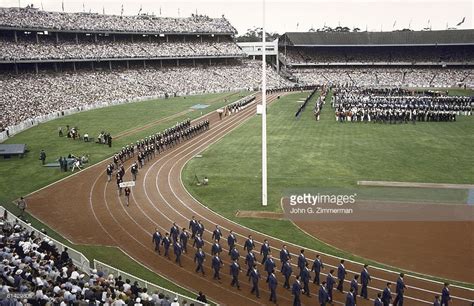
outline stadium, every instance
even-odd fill
[[[143,14],[135,16],[74,12],[55,12],[32,7],[0,7],[0,229],[0,305],[404,305],[474,305],[474,165],[472,159],[474,136],[474,29],[413,31],[286,31],[271,41],[238,42],[237,29],[228,18],[194,14],[189,17],[165,17]]]

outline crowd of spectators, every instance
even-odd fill
[[[50,114],[73,108],[81,109],[85,105],[104,103],[141,97],[184,95],[196,92],[211,92],[240,89],[252,90],[259,87],[261,82],[261,62],[248,60],[239,65],[227,65],[199,67],[180,67],[157,69],[152,68],[109,71],[51,74],[46,74],[0,75],[0,107],[2,111],[0,115],[0,127],[7,127],[41,115]],[[269,68],[267,72],[267,87],[271,88],[291,86],[292,84],[278,75],[275,71]]]
[[[92,13],[76,13],[50,12],[41,10],[34,8],[0,8],[0,27],[23,28],[78,31],[102,31],[125,32],[156,33],[236,33],[235,29],[225,17],[217,18],[211,18],[207,16],[195,15],[190,17],[182,18],[159,17],[151,15],[123,16]]]
[[[369,68],[365,67],[357,68],[328,68],[294,69],[289,70],[300,84],[317,84],[371,86],[398,86],[421,87],[459,87],[465,86],[470,88],[474,87],[474,75],[470,69],[437,68]]]
[[[280,56],[286,60],[287,64],[337,63],[355,63],[353,62],[364,63],[382,62],[391,63],[416,63],[431,62],[435,63],[444,62],[474,62],[473,48],[469,46],[452,46],[446,47],[442,46],[432,47],[394,47],[389,47],[316,47],[300,48],[296,49],[292,48],[287,48],[284,52],[280,52]]]
[[[175,298],[156,291],[151,292],[140,286],[138,282],[124,279],[120,276],[116,277],[112,274],[107,274],[100,270],[95,269],[86,273],[78,269],[69,257],[67,247],[60,253],[54,242],[48,238],[27,229],[17,222],[11,222],[3,215],[0,219],[0,305],[87,305],[112,305],[116,306],[129,305],[142,305],[149,306],[172,305]],[[176,301],[174,305],[180,305]]]
[[[0,40],[0,60],[4,61],[27,60],[48,60],[55,59],[59,60],[70,59],[93,59],[126,58],[153,58],[182,57],[219,56],[244,56],[243,51],[232,41],[216,42],[139,42],[107,42],[89,43],[61,42],[57,43],[53,42],[43,42],[39,43],[29,42],[15,42]]]

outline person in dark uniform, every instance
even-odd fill
[[[219,242],[222,236],[222,233],[218,225],[216,225],[212,235],[211,239],[216,240]]]
[[[264,239],[264,242],[261,247],[260,254],[260,255],[264,255],[263,256],[261,263],[262,264],[264,264],[266,262],[268,255],[271,250],[267,239]]]
[[[289,280],[293,271],[292,272],[291,260],[287,260],[289,261],[286,261],[281,270],[281,272],[283,275],[285,279],[285,281],[283,287],[287,289],[290,289]]]
[[[45,166],[46,155],[45,151],[42,149],[40,153],[39,159],[41,160],[43,166],[44,164]]]
[[[176,257],[175,260],[175,262],[179,264],[180,267],[182,267],[181,260],[182,250],[183,252],[182,247],[179,241],[175,241],[173,245],[174,249],[174,253]]]
[[[297,262],[298,267],[300,270],[300,275],[306,266],[307,261],[304,254],[304,249],[301,249],[300,252],[300,254],[298,258],[298,264]]]
[[[395,306],[400,305],[398,306],[403,306],[404,298],[404,292],[406,288],[406,286],[404,282],[404,273],[400,273],[398,280],[397,278],[396,289],[396,296],[393,305]]]
[[[337,290],[339,290],[342,294],[343,290],[343,286],[345,278],[347,274],[344,264],[344,260],[341,260],[339,265],[338,268],[337,275],[338,281]]]
[[[251,251],[250,250],[246,256],[245,261],[246,266],[247,264],[247,270],[246,277],[247,275],[250,279],[250,273],[256,261],[256,258],[253,252]]]
[[[310,296],[310,294],[309,283],[311,279],[310,270],[308,267],[308,263],[306,263],[306,265],[302,272],[300,276],[300,278],[303,284],[303,294]]]
[[[334,269],[331,269],[328,274],[326,278],[326,285],[328,293],[330,303],[334,302],[333,301],[333,288],[336,281],[334,275],[333,277]]]
[[[353,288],[350,288],[350,289],[346,296],[345,306],[355,306],[356,304],[355,305],[355,300],[353,292]]]
[[[264,262],[264,266],[266,273],[267,271],[267,277],[266,282],[268,282],[268,279],[273,270],[276,268],[276,264],[271,254],[266,258],[268,259]]]
[[[277,303],[276,290],[278,283],[275,273],[275,271],[273,270],[269,277],[268,285],[269,287],[270,292],[270,296],[269,301],[272,302]]]
[[[200,234],[197,234],[193,243],[193,247],[196,247],[196,249],[202,248],[204,245],[204,241],[201,236]]]
[[[283,269],[284,263],[291,259],[291,255],[287,249],[287,246],[285,245],[283,245],[281,250],[280,251],[280,261],[282,265],[282,269]]]
[[[312,266],[311,271],[311,272],[315,272],[313,283],[319,285],[320,283],[320,276],[321,270],[324,270],[324,265],[321,259],[319,254],[317,254]]]
[[[231,250],[230,257],[232,261],[237,260],[238,260],[240,256],[239,253],[238,249],[234,246],[235,247]]]
[[[361,286],[362,284],[361,291],[361,297],[365,298],[363,299],[368,299],[368,292],[367,287],[368,289],[368,284],[370,283],[371,279],[370,275],[368,271],[368,265],[366,264],[365,263],[364,268],[361,273]]]
[[[132,176],[132,180],[135,181],[136,181],[137,176],[138,172],[138,167],[137,163],[134,162],[132,165],[131,170]]]
[[[439,295],[437,295],[436,294],[435,299],[433,303],[433,306],[441,306],[441,300]]]
[[[449,303],[451,300],[449,289],[449,283],[445,283],[444,286],[444,288],[442,290],[441,301],[441,305],[444,306],[449,306]]]
[[[251,294],[253,294],[255,292],[257,298],[260,298],[258,283],[260,278],[261,278],[259,271],[257,270],[257,266],[258,265],[254,264],[251,270],[250,274],[250,278],[252,285]]]
[[[180,233],[179,228],[176,224],[174,221],[170,230],[170,235],[173,242],[173,243],[177,241],[178,241],[179,235]]]
[[[215,254],[213,257],[211,263],[213,271],[214,269],[214,274],[213,279],[216,279],[221,280],[219,272],[223,264],[222,260],[220,259],[219,254]]]
[[[359,286],[358,282],[359,276],[358,274],[355,274],[353,279],[352,280],[350,285],[352,290],[354,302],[354,304],[357,304],[357,297],[359,290]]]
[[[131,189],[127,186],[126,188],[125,186],[124,192],[126,200],[126,205],[129,206],[130,198]]]
[[[191,237],[193,239],[194,239],[196,235],[198,229],[198,225],[197,221],[196,221],[194,216],[192,216],[191,220],[189,222],[189,231],[190,229],[192,234]]]
[[[202,224],[201,220],[198,220],[197,234],[198,232],[202,238],[205,230],[204,224]]]
[[[292,295],[294,296],[293,305],[294,306],[301,306],[300,294],[301,294],[302,289],[300,281],[300,277],[301,276],[297,275],[295,281],[292,286]]]
[[[152,236],[152,243],[156,244],[155,245],[155,251],[157,251],[161,256],[160,245],[163,238],[161,234],[158,229],[157,227],[156,229]]]
[[[237,239],[235,235],[231,229],[227,238],[227,242],[229,249],[229,256],[231,252],[231,251],[234,247],[237,242]]]
[[[187,231],[183,226],[182,231],[179,237],[179,240],[182,246],[184,254],[185,253],[187,253],[187,245],[189,238],[190,237],[188,232]]]
[[[327,290],[325,281],[323,281],[320,287],[318,294],[318,300],[320,305],[322,306],[326,306],[326,305],[329,301],[328,291]]]
[[[383,303],[381,298],[382,294],[381,293],[377,293],[377,298],[375,298],[374,302],[374,306],[383,306]]]
[[[388,282],[385,289],[383,291],[381,301],[382,299],[383,306],[389,306],[392,299],[391,290],[391,284],[392,283]]]
[[[216,238],[215,241],[211,248],[211,255],[220,254],[222,251],[222,247],[220,245],[218,240]]]
[[[236,286],[239,291],[240,289],[239,281],[238,279],[240,271],[241,271],[240,266],[237,260],[238,259],[234,260],[230,266],[230,275],[232,276],[232,280],[231,285],[232,287]]]
[[[164,256],[170,259],[169,253],[169,249],[171,244],[171,239],[169,237],[169,233],[166,233],[164,238],[162,240],[162,244],[164,247],[165,251]]]
[[[247,251],[251,251],[255,248],[255,244],[253,240],[252,235],[249,235],[247,240],[245,242],[244,247],[244,251],[247,250]]]
[[[202,250],[201,248],[198,248],[194,258],[194,261],[197,265],[195,272],[199,273],[199,271],[201,271],[203,276],[205,275],[203,264],[205,260],[205,254]]]
[[[111,148],[112,144],[112,137],[108,132],[107,137],[107,143],[109,148]]]

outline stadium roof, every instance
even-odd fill
[[[296,46],[394,46],[421,46],[444,45],[474,45],[474,30],[444,30],[442,31],[409,31],[387,32],[288,32],[282,35],[279,40],[279,45]]]

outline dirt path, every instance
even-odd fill
[[[123,198],[118,197],[115,184],[106,182],[103,166],[93,166],[76,175],[31,195],[28,199],[29,209],[32,214],[74,242],[81,243],[119,246],[138,261],[181,285],[194,291],[201,290],[214,300],[223,305],[260,305],[268,303],[268,289],[264,281],[260,281],[261,298],[257,299],[250,294],[250,286],[245,276],[245,269],[240,278],[242,290],[238,291],[230,286],[228,271],[229,260],[225,241],[221,242],[225,251],[222,256],[225,266],[222,272],[222,281],[213,280],[210,268],[210,257],[205,265],[207,273],[205,277],[198,275],[194,272],[193,251],[183,256],[183,267],[177,266],[174,262],[154,253],[150,235],[157,227],[161,232],[169,231],[173,221],[181,227],[187,227],[189,220],[193,215],[205,225],[205,253],[210,254],[211,233],[216,223],[220,225],[225,238],[231,228],[238,236],[238,250],[243,254],[243,244],[247,235],[252,234],[256,242],[256,250],[259,251],[263,239],[268,238],[276,258],[278,272],[280,268],[278,253],[283,241],[263,235],[224,218],[203,206],[187,192],[181,181],[181,172],[186,162],[250,118],[255,114],[255,102],[246,109],[221,121],[215,113],[207,115],[211,123],[210,130],[158,156],[147,164],[140,172],[137,181],[137,186],[133,188],[130,207],[124,207]],[[433,301],[433,296],[441,291],[443,285],[407,275],[405,279],[409,287],[406,298],[406,305],[429,305]],[[396,281],[396,273],[371,268],[372,282],[369,288],[369,295],[373,298],[385,285],[386,281]],[[469,305],[467,301],[474,300],[474,291],[451,287],[451,293],[454,297],[454,305]],[[279,284],[277,292],[280,305],[291,305],[291,293],[282,287],[282,277],[277,273]],[[303,305],[315,305],[318,286],[311,285],[311,297],[302,297]],[[354,271],[358,274],[361,270],[361,264],[346,262],[346,268],[350,271],[347,280],[351,281]],[[339,259],[331,256],[321,255],[327,267],[324,273],[330,268],[338,264]],[[300,247],[287,242],[295,264]],[[373,242],[366,243],[359,240],[370,252],[378,252],[377,244]],[[335,291],[334,296],[336,304],[343,304],[346,295]],[[306,250],[306,257],[312,260],[318,251]],[[396,249],[386,259],[402,256]],[[359,300],[358,305],[372,305],[374,302]],[[443,256],[439,247],[431,256]],[[453,263],[453,268],[460,270],[467,268]],[[401,240],[395,231],[390,239]],[[276,100],[276,95],[269,95],[268,101]],[[418,237],[421,243],[424,235],[413,235]],[[131,176],[128,170],[125,181]],[[258,268],[264,274],[262,267]],[[344,289],[348,289],[347,282]]]

